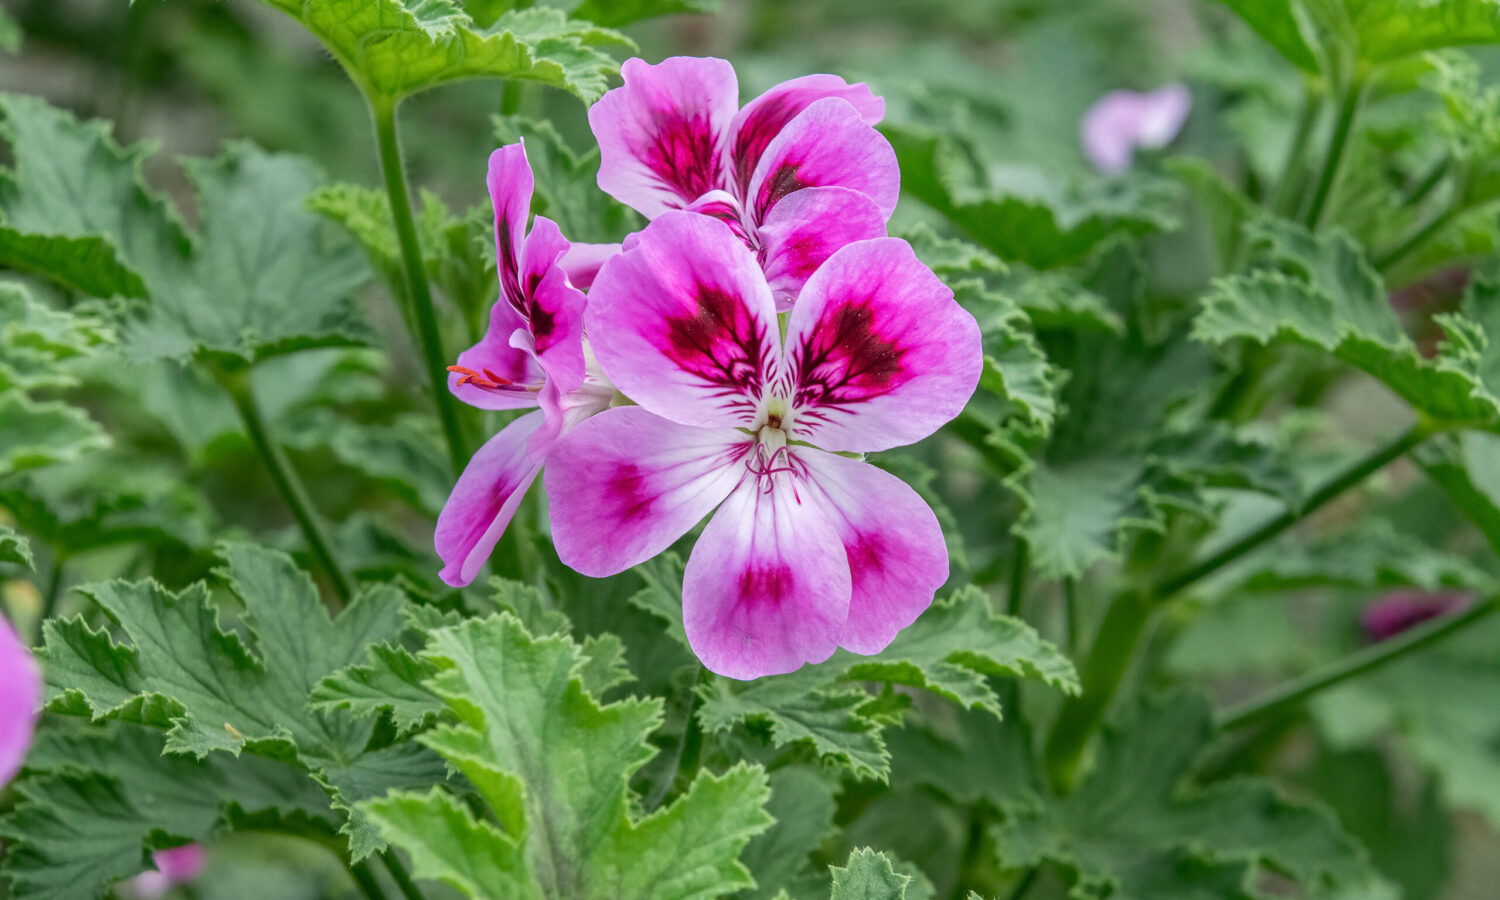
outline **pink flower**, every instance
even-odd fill
[[[444,564],[440,577],[454,587],[469,584],[490,554],[557,439],[571,427],[608,405],[615,389],[589,361],[583,339],[583,312],[586,300],[579,286],[591,282],[603,259],[618,251],[617,245],[570,245],[553,221],[537,215],[529,233],[526,228],[534,182],[522,143],[497,149],[489,157],[488,186],[494,208],[500,296],[492,309],[488,331],[479,343],[460,354],[449,387],[458,398],[481,409],[515,409],[540,406],[540,410],[519,417],[480,448],[458,480],[438,519],[434,544]]]
[[[669,210],[688,209],[723,219],[758,256],[780,311],[789,310],[803,283],[835,251],[849,242],[883,236],[899,192],[899,171],[892,147],[872,126],[882,118],[885,104],[863,84],[850,85],[834,75],[810,75],[781,83],[740,109],[736,76],[731,65],[723,59],[674,57],[653,66],[634,58],[622,66],[623,86],[609,92],[589,110],[589,121],[602,151],[598,186],[651,220]]]
[[[34,735],[42,701],[42,684],[40,670],[31,654],[12,627],[4,618],[0,616],[0,788],[8,783],[20,771]]]
[[[877,653],[926,608],[949,571],[943,536],[934,514],[913,490],[893,476],[850,455],[909,444],[925,437],[960,412],[977,383],[982,363],[978,325],[902,240],[878,237],[838,249],[808,280],[781,334],[768,280],[755,259],[728,227],[712,218],[668,211],[603,267],[591,293],[586,322],[602,367],[638,406],[611,408],[579,426],[554,449],[545,478],[557,551],[566,564],[592,577],[614,574],[659,554],[717,507],[688,561],[683,589],[684,625],[694,651],[710,670],[740,680],[784,672],[827,658],[840,646],[861,654]]]
[[[130,881],[129,888],[132,895],[143,900],[153,900],[162,896],[173,887],[193,881],[201,874],[206,865],[206,850],[201,844],[193,843],[154,852],[153,856],[155,870],[141,873]]]
[[[1360,617],[1362,626],[1368,638],[1376,642],[1391,638],[1421,623],[1457,610],[1469,602],[1468,594],[1456,591],[1435,592],[1416,589],[1392,590],[1364,608]]]
[[[1085,154],[1098,169],[1108,174],[1118,174],[1128,169],[1136,148],[1156,149],[1164,147],[1174,139],[1182,127],[1191,106],[1191,97],[1186,86],[1173,83],[1152,92],[1140,93],[1121,89],[1107,94],[1089,109],[1081,122],[1081,137]]]

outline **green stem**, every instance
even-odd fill
[[[408,195],[397,130],[395,102],[372,99],[371,107],[375,123],[380,161],[405,271],[405,280],[424,360],[454,471],[461,472],[468,461],[468,454],[455,402],[448,389],[447,357],[443,349],[430,287],[422,257]]]
[[[1372,474],[1413,449],[1428,437],[1429,430],[1420,423],[1347,468],[1326,482],[1297,507],[1288,509],[1279,516],[1209,557],[1159,584],[1155,594],[1158,603],[1165,602],[1197,582],[1262,545],[1365,479]]]
[[[328,576],[337,595],[346,604],[352,596],[352,582],[337,563],[303,482],[292,467],[281,446],[274,439],[253,395],[248,368],[235,372],[216,369],[215,373],[237,409],[250,439],[263,461],[273,481],[300,527],[310,550]]]
[[[1076,658],[1082,645],[1079,604],[1076,578],[1066,578],[1063,583],[1063,587],[1067,636],[1066,646],[1070,657]]]
[[[1272,210],[1284,215],[1294,203],[1297,195],[1296,188],[1301,179],[1304,157],[1321,108],[1321,95],[1310,86],[1305,85],[1300,109],[1292,141],[1274,192]]]
[[[1021,618],[1024,610],[1024,601],[1029,564],[1029,543],[1017,535],[1014,539],[1015,549],[1014,562],[1012,567],[1006,611],[1012,617]]]
[[[386,896],[369,866],[367,861],[362,861],[350,864],[348,868],[353,879],[363,895],[369,900],[386,900]]]
[[[38,628],[44,622],[54,616],[61,593],[63,570],[65,560],[60,553],[54,553],[53,564],[50,570],[46,593],[44,597],[40,616],[38,620]]]
[[[425,900],[424,896],[392,849],[388,849],[381,853],[381,859],[406,900]]]
[[[1374,264],[1377,270],[1385,272],[1393,268],[1421,248],[1445,229],[1464,212],[1461,208],[1455,207],[1444,212],[1417,229],[1398,245],[1375,259]]]
[[[1219,722],[1221,729],[1230,730],[1272,718],[1298,705],[1309,697],[1323,690],[1372,671],[1433,644],[1500,610],[1500,596],[1473,605],[1464,610],[1431,620],[1408,630],[1402,634],[1366,648],[1230,710],[1221,717]]]
[[[1109,606],[1099,626],[1095,640],[1081,671],[1082,693],[1065,701],[1047,739],[1045,753],[1047,772],[1054,789],[1060,794],[1067,794],[1074,785],[1088,741],[1098,726],[1128,667],[1154,607],[1150,599],[1138,592],[1119,595]]]
[[[1023,900],[1035,883],[1040,874],[1041,869],[1039,865],[1032,867],[1025,873],[1009,896],[1009,900]]]
[[[1316,229],[1324,213],[1328,199],[1337,180],[1350,134],[1365,92],[1363,79],[1354,78],[1340,98],[1335,127],[1324,163],[1309,207],[1303,221],[1308,228]]]
[[[1427,197],[1443,180],[1452,168],[1455,159],[1450,155],[1444,155],[1428,172],[1406,195],[1403,199],[1403,206],[1414,207]]]

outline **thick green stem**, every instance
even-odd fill
[[[1012,566],[1006,610],[1008,615],[1018,618],[1023,616],[1026,584],[1029,567],[1029,543],[1017,535],[1014,539],[1015,549],[1014,560]]]
[[[1414,207],[1427,197],[1446,177],[1453,168],[1454,160],[1451,155],[1445,155],[1409,190],[1403,199],[1403,206]]]
[[[1335,127],[1311,203],[1303,220],[1309,229],[1316,229],[1324,213],[1328,199],[1337,180],[1353,125],[1364,96],[1365,86],[1361,79],[1355,78],[1340,97]]]
[[[396,108],[393,101],[373,100],[371,106],[376,128],[379,156],[402,257],[406,285],[422,353],[454,471],[461,472],[469,459],[456,404],[448,389],[448,358],[443,349],[430,287],[422,256],[408,195],[396,123]]]
[[[1271,691],[1265,695],[1231,709],[1220,718],[1220,728],[1235,729],[1269,719],[1295,707],[1311,696],[1328,688],[1377,669],[1450,636],[1500,609],[1500,598],[1490,598],[1461,611],[1428,621],[1399,635],[1367,648]]]
[[[1039,876],[1041,869],[1039,865],[1029,868],[1018,882],[1009,896],[1009,900],[1022,900],[1027,895]]]
[[[1158,602],[1165,602],[1197,582],[1284,532],[1293,525],[1420,444],[1431,433],[1420,423],[1350,466],[1326,482],[1297,507],[1288,509],[1279,516],[1209,557],[1161,583],[1154,594]]]
[[[349,871],[361,893],[369,900],[386,900],[386,896],[367,861],[361,861],[349,865]]]
[[[1375,259],[1374,264],[1378,271],[1386,272],[1405,260],[1447,228],[1465,210],[1455,207],[1438,215],[1416,230],[1398,245]]]
[[[291,465],[279,443],[275,441],[253,395],[248,368],[233,373],[216,368],[215,373],[236,407],[252,443],[262,459],[273,481],[300,527],[310,550],[326,573],[339,599],[346,604],[352,595],[352,583],[335,558],[307,490]]]
[[[393,849],[388,849],[381,853],[381,859],[406,900],[425,900],[424,896],[403,865]]]
[[[1303,97],[1293,137],[1276,186],[1271,208],[1280,214],[1285,214],[1294,206],[1297,195],[1297,187],[1301,181],[1304,157],[1321,108],[1321,93],[1309,86],[1304,87]]]
[[[1106,611],[1081,673],[1082,693],[1065,702],[1047,739],[1045,751],[1047,772],[1054,789],[1060,794],[1067,794],[1074,785],[1089,740],[1098,726],[1130,663],[1154,606],[1148,597],[1138,593],[1129,593],[1117,597]]]
[[[61,554],[54,551],[53,563],[50,572],[38,622],[38,626],[55,615],[56,607],[62,593],[61,589],[63,581],[65,559]]]

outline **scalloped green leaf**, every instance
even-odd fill
[[[635,46],[626,36],[588,22],[570,19],[560,10],[541,6],[505,12],[481,30],[455,0],[262,0],[301,23],[327,49],[368,97],[391,104],[409,95],[450,82],[474,77],[495,77],[533,81],[566,90],[589,104],[606,90],[606,78],[618,68],[613,58],[598,48],[602,46]]]
[[[588,664],[579,646],[561,634],[533,638],[515,617],[506,614],[472,621],[433,632],[427,654],[439,671],[427,684],[442,697],[459,722],[424,733],[420,739],[467,775],[491,809],[494,821],[477,820],[444,792],[394,793],[361,806],[389,839],[412,854],[417,877],[441,881],[470,897],[567,898],[571,900],[671,900],[720,896],[751,885],[747,870],[736,860],[748,841],[772,822],[763,809],[769,794],[764,771],[740,764],[719,775],[702,772],[674,802],[640,818],[627,781],[655,752],[646,739],[661,723],[661,701],[633,698],[601,706],[586,690],[578,672]]]
[[[905,900],[912,877],[895,871],[891,861],[886,855],[868,848],[859,848],[852,851],[845,867],[830,866],[832,881],[830,900]]]
[[[1322,807],[1283,799],[1267,779],[1243,778],[1201,787],[1190,786],[1190,772],[1214,734],[1212,714],[1203,698],[1185,691],[1145,702],[1120,725],[1105,729],[1093,771],[1072,795],[1031,808],[1015,810],[992,831],[1001,865],[1011,868],[1054,862],[1074,877],[1073,897],[1110,897],[1119,900],[1167,900],[1208,897],[1248,900],[1261,896],[1253,886],[1254,874],[1264,865],[1311,890],[1360,886],[1377,877],[1364,852]],[[1129,817],[1129,828],[1120,828],[1121,814]]]
[[[0,525],[0,563],[20,565],[28,569],[35,569],[34,557],[28,539],[7,525]]]
[[[75,459],[91,451],[110,446],[109,437],[84,411],[60,401],[33,401],[17,389],[0,393],[0,422],[4,422],[4,428],[0,430],[0,477]]]

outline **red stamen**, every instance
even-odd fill
[[[496,374],[487,368],[482,369],[482,374],[466,367],[454,365],[447,367],[447,371],[461,375],[457,382],[458,386],[469,385],[488,390],[516,389],[529,390],[526,386],[516,386],[514,382]]]

